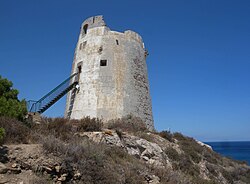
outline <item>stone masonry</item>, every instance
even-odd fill
[[[106,25],[103,19],[103,16],[95,16],[89,18],[83,22],[75,51],[72,69],[72,74],[79,72],[79,88],[68,93],[65,113],[65,117],[72,119],[80,119],[86,116],[102,118],[105,121],[112,119],[120,118],[129,114],[139,117],[144,121],[149,129],[153,131],[154,127],[152,113],[152,109],[147,72],[146,59],[147,54],[141,36],[135,32],[128,30],[123,33],[110,30]]]

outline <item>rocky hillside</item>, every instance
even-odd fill
[[[194,183],[201,184],[220,184],[235,183],[239,184],[250,183],[250,167],[243,162],[231,160],[216,153],[208,146],[191,138],[184,136],[179,133],[171,133],[167,131],[159,132],[149,132],[144,126],[140,119],[129,116],[122,119],[112,121],[107,125],[103,126],[100,120],[87,118],[77,121],[69,121],[61,118],[51,119],[44,119],[41,124],[31,125],[25,125],[18,121],[6,118],[0,117],[0,127],[4,128],[6,133],[4,143],[0,149],[0,183],[59,183],[109,184],[145,184],[149,183],[154,184],[173,184],[177,183],[184,184]]]

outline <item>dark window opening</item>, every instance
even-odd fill
[[[78,73],[80,74],[82,71],[82,67],[80,66],[82,65],[78,66]]]
[[[93,17],[93,24],[95,21],[95,17]]]
[[[107,66],[107,60],[100,60],[100,66]]]
[[[116,44],[119,45],[119,41],[117,40],[116,39]]]
[[[77,68],[77,71],[78,73],[76,77],[75,81],[79,81],[80,77],[80,75],[82,68],[80,64]]]
[[[84,34],[86,34],[87,33],[88,25],[89,24],[85,24],[83,27]]]
[[[79,49],[80,51],[82,48],[82,44],[81,42]]]

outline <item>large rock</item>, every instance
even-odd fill
[[[126,135],[123,136],[123,140],[125,148],[126,148],[129,154],[139,156],[140,158],[141,159],[150,164],[152,164],[156,166],[163,166],[164,160],[164,153],[162,149],[155,143],[150,142],[144,139],[142,139],[138,137],[126,134]]]
[[[0,161],[0,174],[5,174],[8,170],[6,166],[2,163]]]
[[[118,146],[124,148],[128,153],[129,154],[134,156],[146,162],[147,163],[157,166],[162,167],[165,165],[171,166],[170,162],[168,160],[166,155],[158,144],[150,142],[144,139],[123,132],[122,136],[118,136],[118,135],[115,131],[111,130],[106,130],[102,132],[86,132],[79,134],[80,136],[87,137],[91,140],[98,143],[102,142],[111,145]]]

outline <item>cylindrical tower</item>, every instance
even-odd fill
[[[112,119],[120,118],[129,114],[139,117],[144,121],[150,130],[154,129],[151,100],[149,90],[149,86],[147,72],[146,59],[147,53],[144,47],[144,44],[139,34],[129,30],[122,33],[110,30],[106,25],[103,19],[103,16],[95,16],[89,18],[83,22],[77,45],[75,51],[74,59],[72,69],[72,74],[78,72],[79,72],[79,88],[68,93],[65,113],[65,117],[72,119],[80,119],[86,116],[102,118],[105,121]]]

